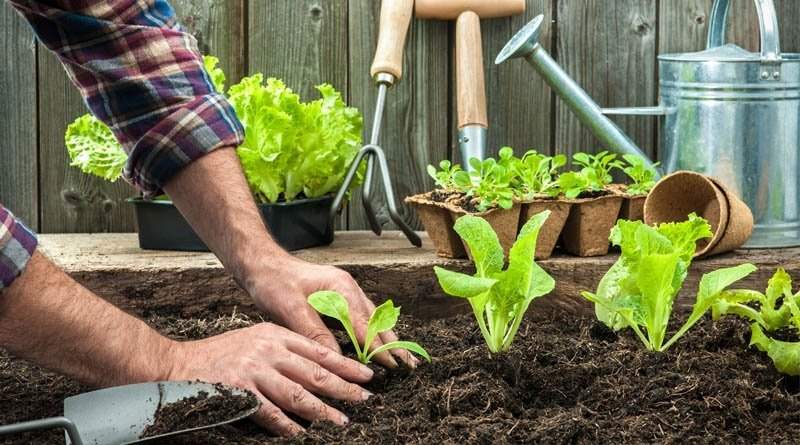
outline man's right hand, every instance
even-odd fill
[[[218,382],[249,390],[257,396],[261,403],[261,408],[254,416],[255,421],[274,433],[282,435],[296,435],[304,430],[284,413],[289,412],[310,421],[325,420],[341,425],[348,424],[348,419],[344,414],[320,401],[314,394],[347,401],[364,401],[372,394],[352,382],[364,383],[372,378],[373,372],[367,367],[300,335],[274,324],[263,323],[247,328],[233,331],[203,340],[172,344],[173,367],[169,376],[170,380],[200,380],[214,383]]]

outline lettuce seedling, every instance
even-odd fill
[[[494,354],[508,351],[516,335],[523,317],[532,301],[551,292],[555,285],[554,279],[533,261],[539,232],[550,214],[549,210],[533,216],[522,228],[509,254],[507,270],[502,270],[505,262],[504,253],[496,234],[488,222],[482,218],[468,215],[457,219],[454,229],[468,246],[477,272],[472,276],[437,267],[433,269],[444,292],[451,296],[468,299],[489,350]]]
[[[117,181],[122,175],[128,156],[108,126],[90,114],[86,114],[78,118],[68,126],[65,136],[65,142],[71,161],[71,166],[77,167],[85,173],[95,175],[111,182]]]
[[[800,342],[789,342],[772,339],[768,334],[787,328],[800,335],[800,292],[792,294],[792,279],[781,267],[770,279],[765,293],[749,290],[734,290],[724,292],[712,307],[712,315],[716,319],[724,315],[735,315],[748,319],[751,323],[751,338],[750,345],[769,355],[779,372],[789,375],[800,376]]]
[[[360,345],[349,317],[349,306],[347,301],[340,293],[333,291],[318,291],[308,297],[308,303],[319,313],[338,320],[343,326],[354,346],[359,361],[365,364],[369,363],[376,354],[393,349],[404,349],[418,354],[430,362],[430,357],[426,350],[416,343],[407,341],[397,341],[386,343],[381,346],[370,351],[372,345],[378,334],[393,329],[397,322],[400,314],[400,308],[394,306],[391,299],[376,308],[369,320],[364,345]]]
[[[698,241],[712,236],[711,228],[707,221],[692,214],[687,222],[662,224],[653,228],[640,221],[619,221],[612,231],[611,242],[621,248],[621,256],[601,280],[596,293],[582,292],[583,297],[594,303],[597,318],[615,330],[631,328],[649,351],[664,352],[694,326],[721,296],[726,288],[757,270],[750,264],[717,270],[702,276],[692,312],[682,327],[666,342],[666,335],[674,301],[685,281]]]
[[[448,160],[442,160],[439,164],[439,171],[432,165],[428,165],[427,172],[431,178],[435,181],[435,185],[442,190],[457,190],[458,188],[456,180],[457,173],[462,172],[461,166],[457,164],[453,164]]]
[[[632,182],[627,189],[628,195],[637,196],[647,195],[657,183],[655,179],[657,175],[655,168],[659,164],[657,163],[652,166],[648,166],[643,158],[639,156],[627,154],[622,156],[627,164],[623,169],[626,175],[630,178]]]
[[[592,191],[591,185],[589,180],[583,173],[570,171],[561,174],[558,178],[558,186],[561,190],[566,198],[571,199],[575,199],[586,192]]]
[[[514,166],[518,182],[517,193],[520,198],[527,200],[540,196],[557,197],[561,192],[561,188],[557,178],[558,170],[565,166],[567,159],[565,155],[557,155],[553,157],[541,154],[534,150],[529,150]]]
[[[493,158],[489,158],[483,161],[473,157],[470,161],[470,166],[473,170],[469,173],[471,186],[466,188],[466,194],[479,200],[478,207],[478,211],[483,212],[495,207],[499,207],[503,209],[510,209],[513,205],[514,192],[511,186],[511,182],[513,178],[513,172],[496,162]],[[462,179],[457,178],[457,183],[463,186],[463,175],[460,175]]]
[[[612,183],[613,179],[611,172],[615,169],[622,169],[623,163],[617,159],[617,155],[607,151],[603,151],[593,155],[579,152],[573,155],[573,162],[582,167],[581,172],[588,180],[592,191],[599,191],[604,189],[604,187]]]

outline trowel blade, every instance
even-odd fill
[[[159,404],[169,404],[185,398],[198,396],[202,392],[206,392],[210,396],[220,395],[219,389],[212,384],[197,382],[155,382],[115,387],[82,394],[64,400],[64,416],[74,422],[84,443],[88,445],[119,445],[139,443],[167,436],[213,427],[243,419],[257,411],[258,405],[250,411],[224,421],[200,427],[172,432],[168,434],[139,439],[145,428],[152,423]],[[246,395],[245,391],[234,388],[227,388],[235,395]],[[67,445],[72,444],[67,437]]]

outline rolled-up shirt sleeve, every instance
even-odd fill
[[[10,286],[15,279],[21,274],[34,252],[37,246],[37,239],[33,232],[26,227],[19,221],[15,219],[14,215],[0,204],[0,291]]]
[[[203,64],[195,38],[181,28],[169,3],[163,0],[10,0],[11,4],[28,20],[39,40],[59,58],[71,79],[79,89],[91,112],[110,127],[129,155],[124,177],[148,196],[160,194],[163,187],[174,175],[191,162],[218,148],[238,146],[243,141],[244,131],[232,108],[225,98],[216,92]]]

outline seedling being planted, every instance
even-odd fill
[[[784,269],[779,269],[769,281],[766,293],[749,290],[734,290],[724,292],[712,307],[712,313],[715,320],[724,315],[737,315],[751,321],[751,338],[750,345],[768,354],[778,371],[787,375],[800,376],[800,341],[789,342],[775,339],[770,336],[779,331],[788,330],[796,337],[800,336],[800,292],[792,294],[792,279]]]
[[[662,224],[653,228],[641,222],[620,220],[612,231],[611,242],[622,249],[620,258],[608,271],[600,282],[596,293],[582,292],[584,297],[595,304],[597,318],[614,330],[631,328],[649,351],[664,352],[693,327],[723,294],[726,288],[749,275],[756,270],[755,266],[748,264],[717,270],[702,276],[692,312],[682,327],[666,342],[666,335],[674,301],[685,281],[698,241],[712,236],[711,229],[707,221],[692,214],[687,222]]]
[[[343,326],[355,348],[358,360],[367,365],[376,354],[394,349],[404,349],[415,353],[423,357],[430,362],[430,357],[426,350],[416,343],[408,341],[398,341],[387,343],[375,349],[370,348],[378,334],[393,329],[397,322],[400,314],[400,308],[394,306],[391,299],[376,308],[369,320],[364,345],[360,345],[349,317],[349,306],[346,299],[339,293],[334,291],[318,291],[308,297],[308,303],[319,313],[338,320]]]
[[[496,234],[487,221],[482,218],[468,215],[458,219],[454,229],[469,247],[477,273],[473,276],[434,267],[440,285],[444,292],[451,296],[468,299],[489,350],[494,354],[508,351],[515,337],[523,317],[532,301],[551,292],[555,285],[553,278],[534,262],[537,239],[541,228],[551,213],[547,210],[534,216],[522,228],[515,243],[510,250],[507,269],[503,270],[505,262],[504,252]]]

